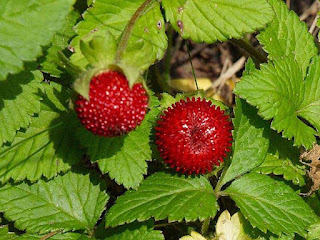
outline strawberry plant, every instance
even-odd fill
[[[0,189],[0,239],[98,239],[139,239],[143,240],[172,239],[234,239],[304,239],[313,240],[320,239],[320,146],[320,62],[317,32],[317,2],[313,3],[307,17],[312,18],[310,27],[292,10],[288,8],[290,1],[274,0],[89,0],[0,0]],[[207,68],[214,72],[218,57],[222,67],[220,77],[207,88],[202,87],[207,78],[199,78],[197,68]],[[179,60],[189,67],[193,91],[182,91],[182,83],[191,82],[186,78],[174,80]],[[231,58],[246,59],[245,67],[223,69],[229,64],[224,54],[224,46],[229,46]],[[230,86],[228,102],[220,94],[226,86]],[[238,81],[229,81],[232,76],[236,76]],[[200,54],[204,61],[194,58]],[[187,72],[186,68],[180,68],[180,72]]]

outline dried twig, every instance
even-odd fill
[[[232,66],[232,62],[231,62],[230,58],[226,58],[226,60],[224,62],[223,66],[221,70],[220,76],[219,77],[223,74],[228,70],[228,68]]]
[[[198,44],[194,49],[190,51],[190,58],[189,57],[189,55],[186,55],[185,57],[174,63],[173,64],[174,66],[178,66],[183,64],[189,61],[190,60],[188,59],[192,59],[199,54],[203,50],[209,46],[208,44]],[[176,56],[171,57],[174,59]],[[177,53],[176,51],[175,56]]]
[[[309,31],[312,35],[315,30],[317,26],[318,16],[319,18],[318,14],[317,14],[309,30]]]
[[[319,29],[320,28],[316,28],[314,32],[313,33],[313,37],[316,37],[317,33],[318,35]]]
[[[319,10],[319,4],[320,6],[319,0],[317,0],[309,7],[311,8],[309,8],[300,16],[300,20],[302,21],[306,20],[310,15],[318,14],[317,13]]]
[[[242,69],[246,60],[246,57],[241,57],[240,59],[229,68],[228,69],[228,70],[221,74],[219,78],[215,81],[214,82],[211,88],[212,89],[216,89],[217,87],[222,88],[226,81],[236,74],[238,71]]]

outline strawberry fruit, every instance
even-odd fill
[[[92,77],[90,84],[89,97],[89,101],[80,95],[78,97],[76,104],[76,111],[81,122],[88,130],[97,135],[108,137],[112,137],[125,134],[135,129],[143,120],[147,110],[148,98],[146,92],[141,83],[137,83],[130,89],[127,79],[122,73],[115,71],[107,71]]]
[[[159,120],[156,129],[156,143],[161,156],[167,164],[179,171],[189,174],[195,173],[196,174],[210,172],[214,165],[219,165],[230,150],[232,139],[232,133],[231,135],[232,125],[230,119],[224,112],[210,102],[203,99],[188,98],[174,104],[166,110]]]

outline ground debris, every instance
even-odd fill
[[[302,195],[309,196],[314,192],[320,189],[320,145],[314,144],[313,148],[309,151],[307,151],[303,152],[300,156],[300,162],[305,165],[310,167],[309,171],[308,169],[307,171],[308,175],[311,179],[313,181],[313,185],[308,193],[300,194]]]

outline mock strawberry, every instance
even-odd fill
[[[106,71],[95,76],[90,80],[89,101],[83,98],[80,94],[76,102],[76,111],[81,122],[87,129],[97,135],[108,137],[118,136],[129,132],[135,129],[143,120],[147,110],[148,98],[146,92],[141,83],[137,83],[130,89],[127,79],[122,73],[115,71]]]
[[[166,110],[159,120],[156,129],[156,143],[161,156],[167,164],[179,171],[189,174],[195,173],[196,174],[210,172],[214,165],[219,165],[230,150],[232,139],[232,133],[231,135],[232,125],[230,119],[224,112],[210,102],[203,99],[188,98],[174,104]]]

